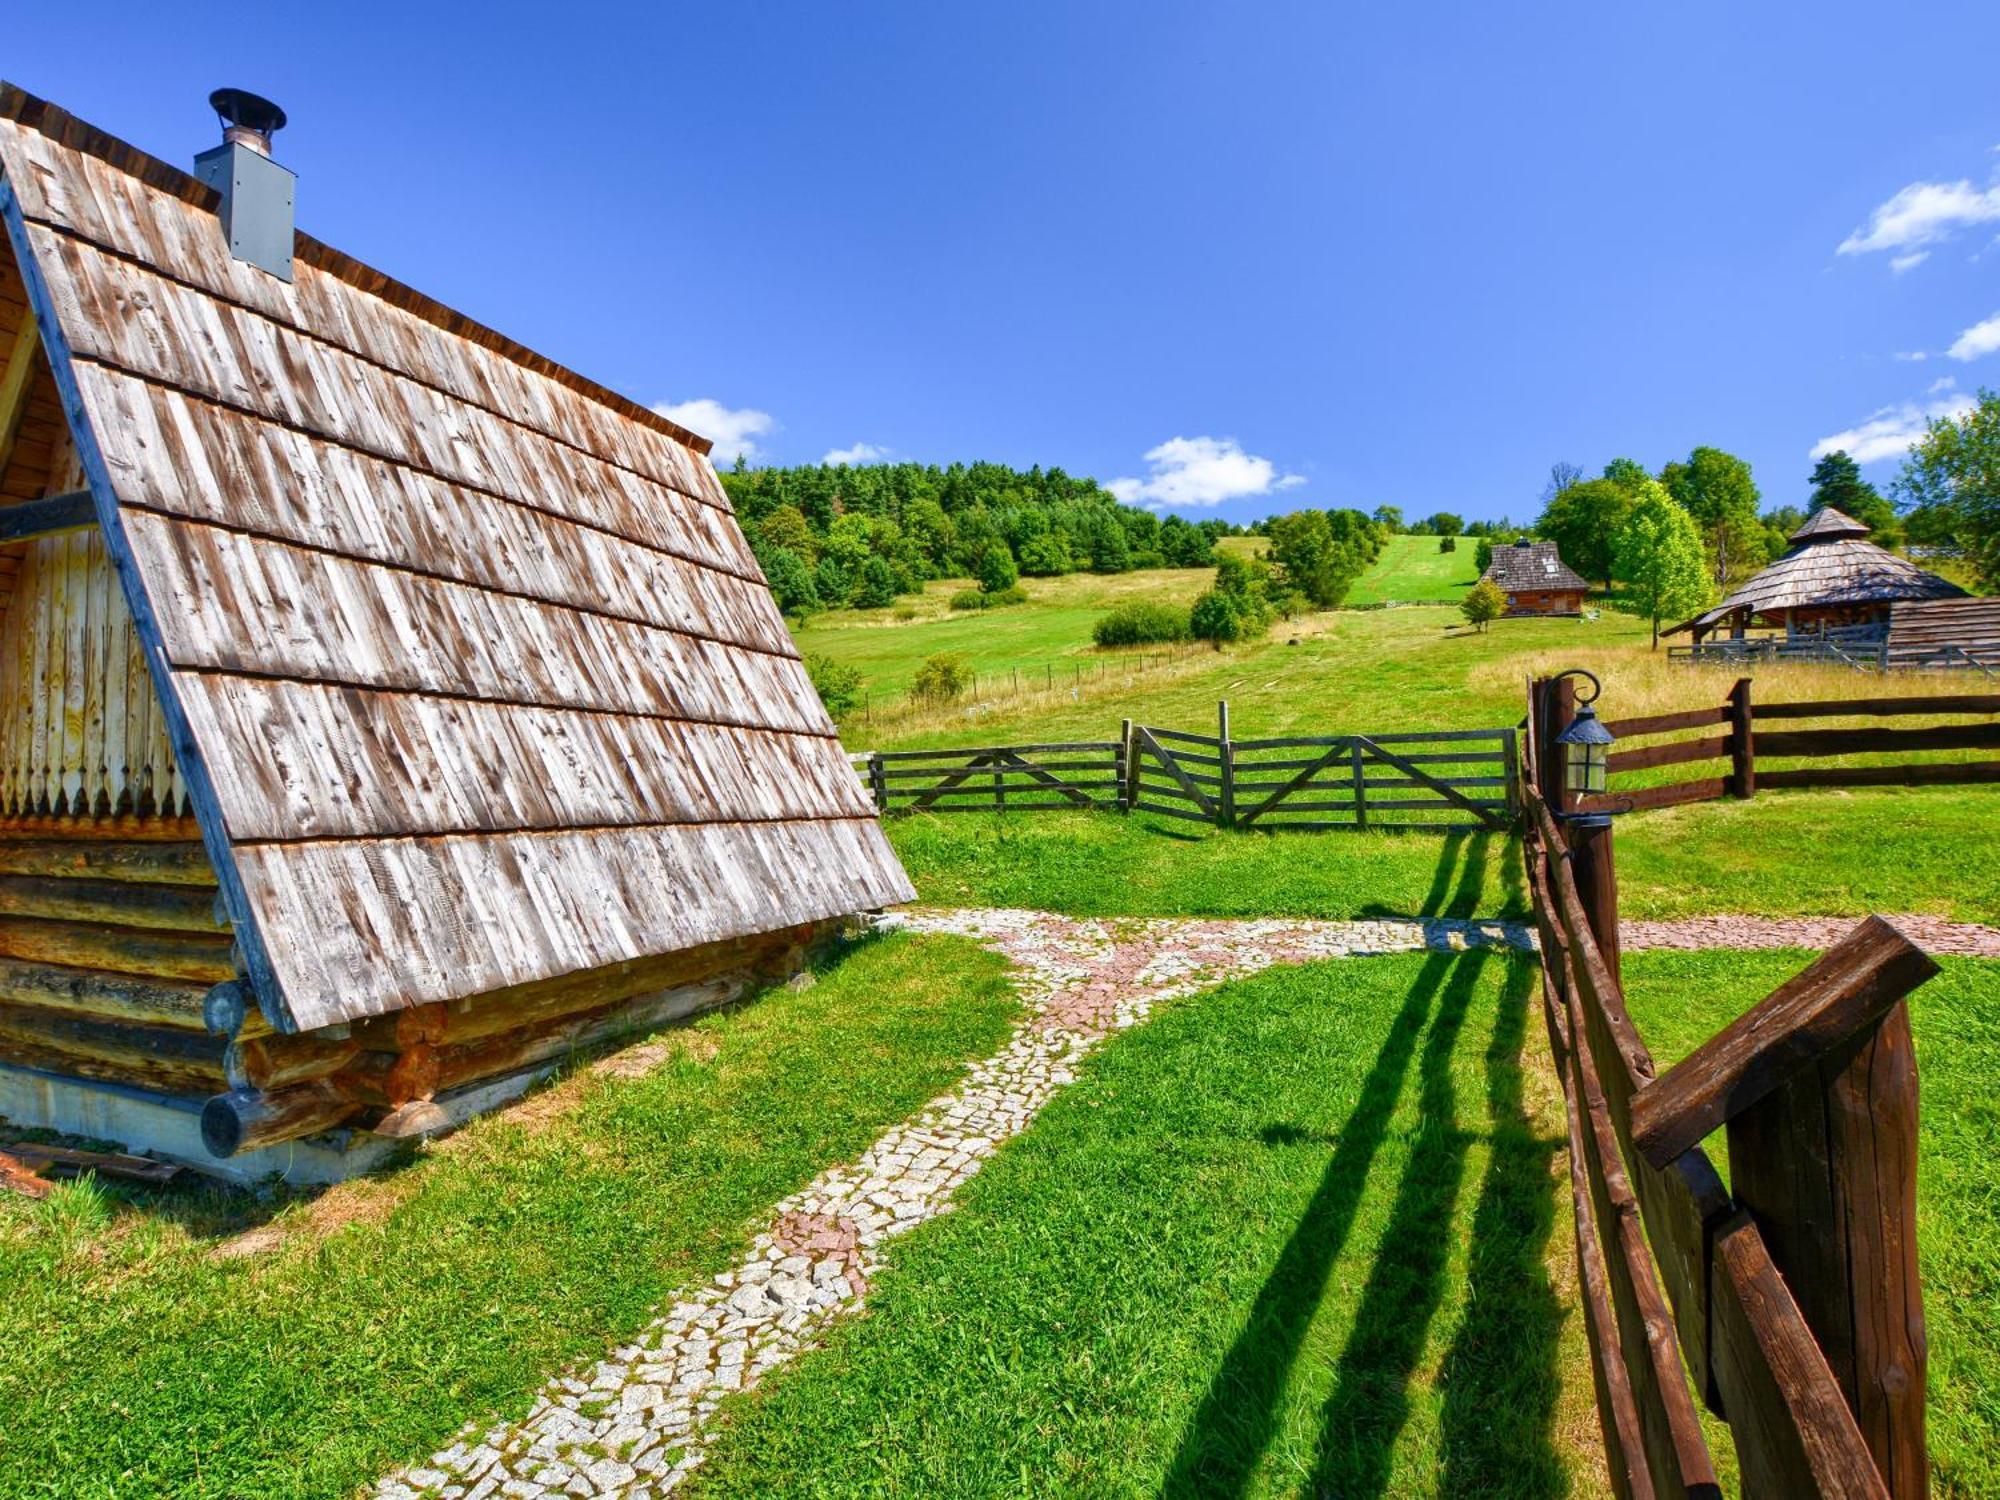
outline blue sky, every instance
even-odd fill
[[[4,75],[157,154],[185,162],[215,137],[204,95],[224,82],[270,94],[292,114],[276,155],[298,171],[301,226],[537,348],[769,462],[815,461],[830,453],[1057,464],[1186,514],[1243,518],[1307,503],[1529,517],[1552,461],[1661,463],[1705,441],[1749,458],[1770,504],[1800,502],[1816,444],[1843,437],[1885,482],[1920,419],[2000,380],[2000,5],[1424,6],[1089,4],[386,6],[355,2],[311,7],[106,4],[18,9],[8,23]]]

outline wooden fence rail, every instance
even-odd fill
[[[1615,811],[1664,807],[1723,798],[1752,798],[1759,787],[1792,788],[1976,784],[2000,781],[2000,759],[1944,760],[1903,759],[1940,751],[2000,749],[2000,694],[1929,695],[1892,698],[1754,703],[1751,678],[1738,679],[1724,704],[1679,712],[1607,721],[1606,726],[1620,741],[1606,762],[1613,776],[1664,767],[1728,762],[1728,771],[1611,793],[1596,805]],[[1983,717],[1990,721],[1919,727],[1799,728],[1786,721],[1859,717],[1893,718],[1913,715]],[[1849,766],[1810,763],[1854,755],[1897,756],[1888,764]],[[1632,745],[1631,740],[1720,726],[1724,731],[1661,743]],[[1807,761],[1803,764],[1761,770],[1759,760]],[[1762,729],[1764,722],[1786,722],[1785,728]]]
[[[1139,811],[1220,827],[1313,831],[1368,827],[1442,832],[1473,829],[1510,830],[1517,820],[1517,734],[1514,728],[1237,739],[1230,736],[1227,703],[1218,706],[1218,733],[1206,734],[1125,722],[1117,740],[868,753],[853,758],[880,812],[1023,811],[1091,808]]]
[[[1702,1401],[1728,1422],[1746,1498],[1864,1496],[1912,1500],[1926,1492],[1923,1322],[1915,1243],[1916,1084],[1905,999],[1937,966],[1889,924],[1874,917],[1666,1073],[1658,1070],[1627,1009],[1620,975],[1610,830],[1562,822],[1571,811],[1552,741],[1572,714],[1566,682],[1534,684],[1523,778],[1524,857],[1543,960],[1543,1014],[1565,1095],[1581,1298],[1610,1476],[1620,1497],[1719,1493],[1694,1402]],[[1725,1130],[1732,1178],[1727,1188],[1700,1143]],[[1717,722],[1708,710],[1645,720],[1661,730]]]

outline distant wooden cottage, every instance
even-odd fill
[[[1561,560],[1556,542],[1525,539],[1493,547],[1490,564],[1481,577],[1492,581],[1506,594],[1506,616],[1580,616],[1588,584]]]
[[[1826,506],[1790,535],[1791,548],[1780,558],[1749,579],[1714,608],[1664,633],[1690,632],[1697,645],[1718,631],[1740,639],[1754,626],[1783,630],[1787,637],[1866,627],[1883,634],[1898,602],[1964,597],[1964,589],[1869,541],[1870,526]]]
[[[267,154],[282,113],[248,95],[217,96],[229,129],[190,176],[10,86],[0,86],[0,350],[0,1116],[152,1149],[237,1175],[337,1176],[373,1159],[387,1138],[434,1129],[511,1095],[572,1049],[728,998],[796,966],[804,945],[847,915],[913,895],[822,708],[698,437],[291,228],[291,176]]]

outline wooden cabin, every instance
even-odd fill
[[[1827,506],[1791,534],[1789,551],[1745,582],[1712,609],[1663,633],[1690,632],[1697,645],[1718,632],[1740,641],[1754,628],[1781,630],[1788,639],[1839,632],[1842,640],[1859,648],[1885,638],[1893,607],[1900,602],[1964,597],[1964,589],[1869,541],[1870,526]]]
[[[1580,616],[1588,584],[1562,561],[1556,543],[1524,538],[1492,548],[1491,561],[1481,578],[1493,580],[1506,596],[1506,617],[1537,616]]]
[[[849,916],[913,896],[839,744],[697,436],[292,229],[290,176],[269,159],[269,135],[236,119],[197,177],[142,153],[17,89],[0,85],[0,775],[0,1118],[125,1144],[239,1178],[331,1179],[369,1165],[402,1136],[439,1129],[519,1092],[575,1050],[721,1002],[796,968],[807,945]]]

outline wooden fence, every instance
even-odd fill
[[[1866,1496],[1913,1500],[1928,1487],[1924,1427],[1925,1349],[1915,1232],[1917,1090],[1905,998],[1937,965],[1886,922],[1870,917],[1834,948],[1662,1075],[1627,1011],[1620,975],[1611,830],[1561,826],[1564,794],[1549,743],[1570,717],[1566,683],[1536,683],[1524,785],[1524,852],[1542,953],[1544,1018],[1565,1094],[1580,1292],[1611,1482],[1620,1497],[1719,1494],[1695,1402],[1727,1420],[1746,1497]],[[1726,1188],[1700,1142],[1717,1128],[1726,1131],[1731,1183]]]
[[[1303,736],[1238,741],[1230,736],[1227,704],[1221,704],[1213,736],[1125,722],[1116,740],[923,751],[876,752],[855,757],[880,812],[1021,811],[1092,808],[1140,811],[1216,826],[1292,831],[1379,828],[1437,831],[1511,828],[1516,818],[1517,731],[1512,729]]]
[[[1742,678],[1721,705],[1667,714],[1607,721],[1606,727],[1621,741],[1607,759],[1612,775],[1671,766],[1726,766],[1690,779],[1610,793],[1603,805],[1616,810],[1635,810],[1731,797],[1751,798],[1759,787],[1784,788],[1954,784],[2000,781],[2000,760],[1919,760],[1925,752],[2000,749],[2000,694],[1964,694],[1764,703],[1753,703],[1752,678]],[[1988,721],[1909,728],[1885,727],[1792,728],[1799,721],[1838,717],[1896,718],[1912,716],[1981,717]],[[1897,756],[1892,763],[1858,766],[1815,764],[1811,762],[1862,754]],[[1624,743],[1697,729],[1713,731],[1700,736],[1637,746]],[[1759,759],[1807,763],[1760,771]]]

